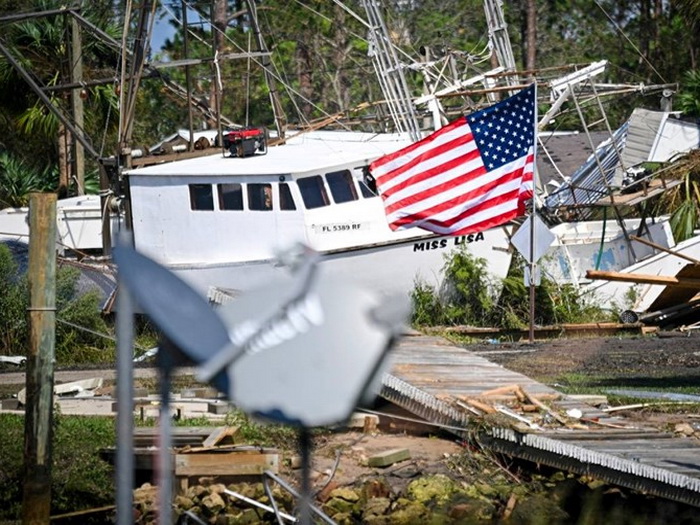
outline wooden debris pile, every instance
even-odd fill
[[[191,479],[200,482],[204,478],[210,481],[221,479],[235,480],[261,476],[266,470],[275,474],[279,471],[279,452],[275,449],[262,448],[237,441],[238,427],[174,427],[172,434],[172,457],[174,474],[179,492],[183,493],[188,489]],[[157,428],[139,427],[134,431],[134,449],[135,465],[145,478],[153,479],[158,449],[157,444]],[[101,451],[101,456],[112,463],[116,455],[116,449],[112,447]]]
[[[561,399],[562,395],[558,393],[544,393],[536,396],[524,389],[521,385],[515,384],[484,391],[474,396],[442,396],[443,400],[474,416],[501,426],[508,426],[522,432],[529,432],[548,429],[572,429],[587,430],[598,427],[619,428],[629,428],[628,426],[615,423],[602,421],[596,417],[585,417],[582,410],[575,408],[564,410],[556,406],[554,402]]]

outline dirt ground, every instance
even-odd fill
[[[445,435],[439,437],[404,433],[391,433],[380,431],[369,433],[354,431],[352,432],[341,432],[316,438],[313,456],[313,481],[315,490],[328,489],[359,484],[362,480],[381,475],[385,477],[394,491],[398,492],[414,478],[437,473],[449,475],[450,462],[464,452],[464,448],[457,440]],[[384,468],[368,467],[368,459],[373,455],[397,449],[407,449],[410,455],[409,459]]]

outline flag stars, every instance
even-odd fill
[[[488,169],[497,169],[522,157],[534,143],[534,89],[526,89],[507,100],[466,117],[467,121],[471,124],[475,141]]]

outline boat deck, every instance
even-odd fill
[[[391,373],[385,376],[381,395],[386,399],[431,422],[448,426],[457,435],[494,451],[576,473],[592,475],[609,483],[634,489],[657,496],[700,506],[700,441],[684,438],[614,416],[583,402],[578,398],[562,394],[521,374],[509,370],[467,350],[453,345],[443,338],[423,335],[407,335],[402,338],[392,352],[393,364]],[[545,404],[550,410],[539,408],[534,412],[528,412],[533,402]],[[520,401],[513,386],[520,386],[519,394],[526,393],[525,401]],[[567,412],[574,414],[578,409],[581,417],[570,417]]]

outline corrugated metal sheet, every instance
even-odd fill
[[[616,184],[619,185],[622,179],[624,169],[636,166],[649,160],[650,152],[651,152],[663,120],[666,118],[666,113],[638,108],[633,111],[629,121],[626,143],[621,155],[622,160],[621,165],[617,167],[616,178]]]
[[[624,150],[629,125],[629,121],[615,131],[612,138],[602,143],[586,161],[572,176],[568,184],[563,185],[545,199],[545,208],[555,209],[564,206],[578,206],[592,204],[609,193],[608,188],[613,182],[615,175],[615,169],[619,164],[618,150]]]
[[[626,123],[613,133],[613,138],[603,142],[578,170],[572,176],[569,182],[550,194],[545,200],[545,208],[553,209],[569,206],[585,206],[596,202],[609,194],[609,188],[620,188],[624,171],[648,161],[651,152],[662,124],[666,117],[667,113],[636,108]],[[578,217],[584,219],[587,215],[584,210]]]

